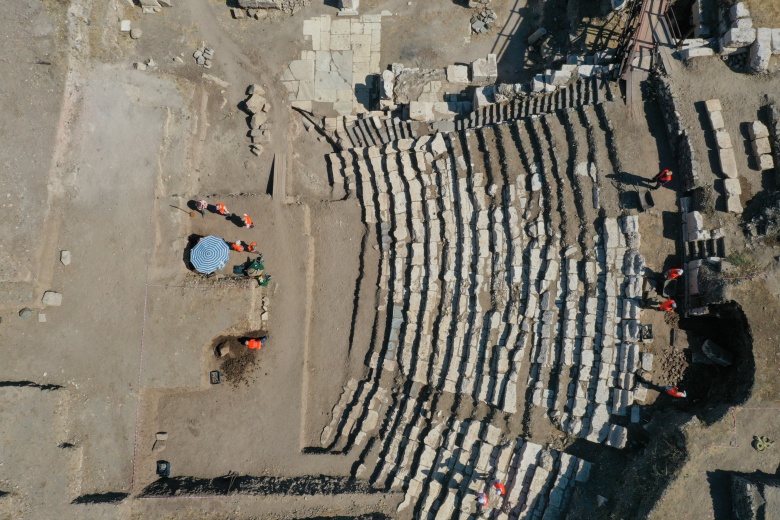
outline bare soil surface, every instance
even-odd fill
[[[146,16],[128,1],[25,0],[9,4],[1,20],[0,106],[8,116],[0,123],[1,203],[11,217],[0,229],[0,328],[4,337],[0,380],[0,518],[234,518],[395,517],[400,494],[377,492],[350,478],[356,457],[311,453],[348,379],[364,379],[376,312],[379,255],[374,230],[364,228],[356,200],[333,201],[324,156],[335,150],[292,111],[278,77],[304,47],[303,20],[336,11],[332,2],[316,2],[292,16],[274,11],[263,21],[231,18],[229,1],[197,0]],[[592,513],[595,494],[604,495],[629,517],[646,489],[639,485],[621,499],[620,476],[672,478],[682,452],[675,437],[658,425],[684,423],[693,410],[703,420],[686,428],[685,448],[690,459],[655,510],[655,518],[684,517],[689,502],[722,515],[723,470],[775,470],[776,457],[751,451],[750,435],[777,436],[773,413],[777,392],[777,306],[776,244],[742,243],[733,218],[723,218],[740,251],[754,259],[761,273],[732,290],[751,326],[756,374],[751,400],[731,409],[713,382],[723,373],[693,365],[689,344],[704,338],[700,329],[686,336],[660,312],[643,314],[656,330],[656,341],[646,349],[657,357],[641,425],[632,425],[628,451],[596,449],[587,442],[565,438],[538,409],[529,424],[495,414],[488,406],[441,395],[436,412],[485,420],[595,462],[592,480],[578,492],[581,517],[607,518],[607,509]],[[565,12],[565,2],[493,1],[498,23],[488,35],[472,35],[468,25],[474,12],[453,1],[364,0],[361,14],[382,14],[382,62],[432,68],[467,62],[497,51],[501,81],[523,81],[545,63],[525,61],[527,36],[541,25],[550,29],[554,59],[573,33],[583,40],[575,45],[607,45],[620,20],[608,18],[602,1]],[[605,215],[634,211],[625,195],[672,161],[656,104],[646,103],[638,112],[616,105],[570,113],[580,145],[575,159],[594,162]],[[705,173],[711,145],[698,101],[720,95],[727,126],[735,143],[758,113],[764,93],[777,90],[777,77],[736,77],[721,61],[705,60],[689,65],[676,83]],[[266,288],[232,275],[232,268],[252,257],[232,252],[224,270],[208,279],[192,271],[186,248],[205,235],[257,243],[273,281]],[[589,197],[594,183],[589,177],[572,180],[572,163],[557,164],[561,182],[548,175],[555,226],[571,245],[582,234],[591,245],[600,214],[593,207],[575,208],[571,183]],[[655,192],[656,206],[643,221],[641,250],[654,273],[675,266],[675,184]],[[272,138],[259,158],[250,154],[246,112],[240,108],[248,85],[255,83],[267,89]],[[200,198],[222,202],[234,213],[252,215],[256,228],[246,229],[213,214],[189,216],[189,205]],[[738,154],[744,201],[772,185],[769,176],[752,171],[746,152]],[[499,172],[497,138],[512,139],[507,127],[469,135],[469,147],[490,149],[492,172]],[[662,385],[683,382],[692,388],[692,405],[676,403],[657,392]],[[269,192],[282,157],[287,163],[287,198]],[[216,49],[212,69],[197,67],[191,54],[204,43]],[[260,352],[246,350],[235,339],[264,332],[271,338]],[[548,137],[558,150],[570,150],[562,122],[552,121]],[[43,307],[41,296],[46,289],[63,293],[63,306]],[[154,473],[158,459],[172,462],[167,489]],[[123,18],[144,31],[137,41],[117,29]],[[227,359],[216,358],[214,347],[227,339],[234,347]],[[209,371],[221,370],[224,383],[211,385]],[[31,320],[17,317],[22,305],[35,311]],[[156,63],[143,72],[131,64],[151,59]],[[59,262],[63,248],[73,253],[70,266]],[[720,399],[710,414],[706,403],[712,391]],[[209,494],[201,500],[176,496],[176,492]],[[595,153],[585,158],[586,140],[595,139]],[[658,459],[664,471],[641,473]],[[154,446],[158,433],[168,434],[164,445]],[[508,167],[523,167],[513,156]]]

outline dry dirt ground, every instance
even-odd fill
[[[155,478],[155,460],[171,460],[173,474],[212,478],[234,473],[254,476],[349,475],[351,461],[346,458],[301,453],[315,444],[346,379],[362,375],[372,313],[364,304],[353,317],[354,300],[371,301],[373,295],[358,278],[376,279],[371,249],[359,266],[363,230],[356,201],[329,201],[323,155],[333,150],[304,129],[290,108],[277,77],[303,46],[303,19],[336,12],[331,2],[315,2],[293,17],[274,12],[265,21],[233,20],[224,0],[194,0],[154,15],[143,15],[127,1],[18,0],[4,9],[0,91],[3,206],[9,216],[0,230],[1,333],[0,396],[0,518],[288,518],[394,512],[399,495],[350,493],[337,496],[231,496],[229,500],[137,497]],[[499,48],[502,78],[512,81],[528,77],[516,55],[522,54],[526,37],[540,22],[576,27],[602,14],[598,8],[565,15],[535,10],[537,2],[494,0],[501,30],[473,38],[468,34],[470,11],[450,1],[363,0],[364,14],[393,13],[383,23],[382,63],[431,66],[471,61]],[[769,279],[762,293],[745,284],[746,312],[764,349],[756,352],[758,371],[754,400],[726,416],[738,418],[737,445],[718,453],[720,438],[732,435],[725,420],[688,441],[714,447],[670,489],[664,504],[681,504],[691,488],[709,491],[702,472],[728,469],[723,452],[735,466],[773,469],[771,460],[748,459],[745,436],[758,429],[768,435],[776,374],[768,367],[778,310],[762,299],[778,290]],[[257,241],[273,280],[266,289],[233,280],[197,277],[187,269],[184,251],[191,235],[211,235]],[[626,135],[618,157],[625,171],[647,178],[670,163],[657,109],[650,102],[638,113],[611,106],[609,117]],[[212,349],[217,336],[238,336],[265,328],[271,337],[243,385],[209,385],[209,371],[220,367]],[[245,115],[238,108],[250,83],[266,87],[274,138],[258,159],[249,153]],[[670,267],[676,236],[663,234],[661,225],[642,228],[642,251],[655,271]],[[190,217],[183,209],[192,198],[224,201],[231,210],[252,215],[257,227],[247,231],[213,215]],[[267,194],[274,155],[288,157],[288,198],[282,201]],[[616,501],[615,472],[604,471],[585,488],[591,500],[597,491]],[[673,190],[658,191],[656,215],[661,222],[676,210]],[[203,42],[217,50],[210,71],[196,66],[191,54]],[[138,41],[118,32],[118,20],[128,18],[144,32]],[[63,293],[63,306],[42,308],[41,293],[50,289]],[[597,468],[624,467],[626,459],[605,456]],[[156,432],[168,432],[164,451],[152,451]],[[653,314],[658,338],[668,338],[670,327]],[[660,364],[651,377],[658,384],[672,383]],[[130,64],[151,58],[158,67],[140,72]],[[533,431],[537,442],[557,442],[553,432]],[[603,142],[597,156],[605,171],[610,168]],[[58,262],[61,249],[73,252],[70,266]],[[35,312],[27,321],[16,316],[25,305]],[[233,254],[227,271],[246,256]],[[658,341],[656,353],[662,355],[669,347]],[[745,172],[751,187],[762,181]]]

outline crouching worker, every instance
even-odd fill
[[[244,344],[250,349],[254,350],[258,350],[262,348],[264,344],[268,339],[267,334],[257,339],[252,338],[244,340]]]

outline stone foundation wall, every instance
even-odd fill
[[[676,159],[677,165],[675,173],[682,181],[682,187],[684,191],[689,191],[698,186],[698,172],[699,166],[696,160],[693,146],[684,123],[680,119],[680,113],[677,100],[674,98],[668,78],[661,76],[653,76],[650,80],[656,92],[656,97],[660,105],[671,147]]]

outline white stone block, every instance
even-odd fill
[[[714,112],[718,112],[722,111],[722,107],[721,103],[719,99],[712,99],[705,101],[705,106],[708,113]]]
[[[773,169],[775,165],[773,157],[771,154],[762,154],[757,159],[758,167],[761,171]]]
[[[732,143],[729,132],[724,129],[716,130],[716,140],[718,148],[721,149],[728,148],[728,149],[732,148]]]
[[[749,124],[748,130],[751,140],[754,140],[769,137],[769,132],[767,126],[760,121],[754,121]]]
[[[708,112],[709,119],[712,127],[712,129],[716,131],[725,127],[724,121],[723,119],[722,112],[718,111]]]
[[[712,48],[708,47],[695,47],[681,50],[680,55],[683,60],[688,60],[692,58],[714,56],[715,52]]]
[[[718,152],[719,160],[721,171],[727,178],[738,178],[738,173],[736,161],[733,149],[720,149]]]
[[[749,10],[744,2],[740,2],[733,5],[729,10],[729,17],[731,21],[734,21],[743,18],[748,18],[751,16]]]
[[[737,196],[741,194],[741,188],[739,179],[724,179],[724,185],[725,191],[727,196],[732,196],[736,195]]]
[[[726,200],[727,206],[727,211],[731,213],[740,214],[744,211],[740,201],[739,196],[727,196]]]
[[[770,58],[772,54],[771,37],[771,29],[762,28],[757,30],[757,38],[751,47],[749,64],[752,70],[756,72],[765,72],[768,68]]]
[[[771,147],[769,139],[766,137],[753,140],[751,144],[752,149],[754,157],[759,157],[765,154],[771,154]]]
[[[756,38],[756,29],[744,29],[732,28],[727,31],[723,37],[723,45],[729,47],[746,47],[752,45]]]
[[[468,84],[469,82],[468,66],[464,65],[449,65],[446,69],[446,73],[447,81],[451,83]]]

